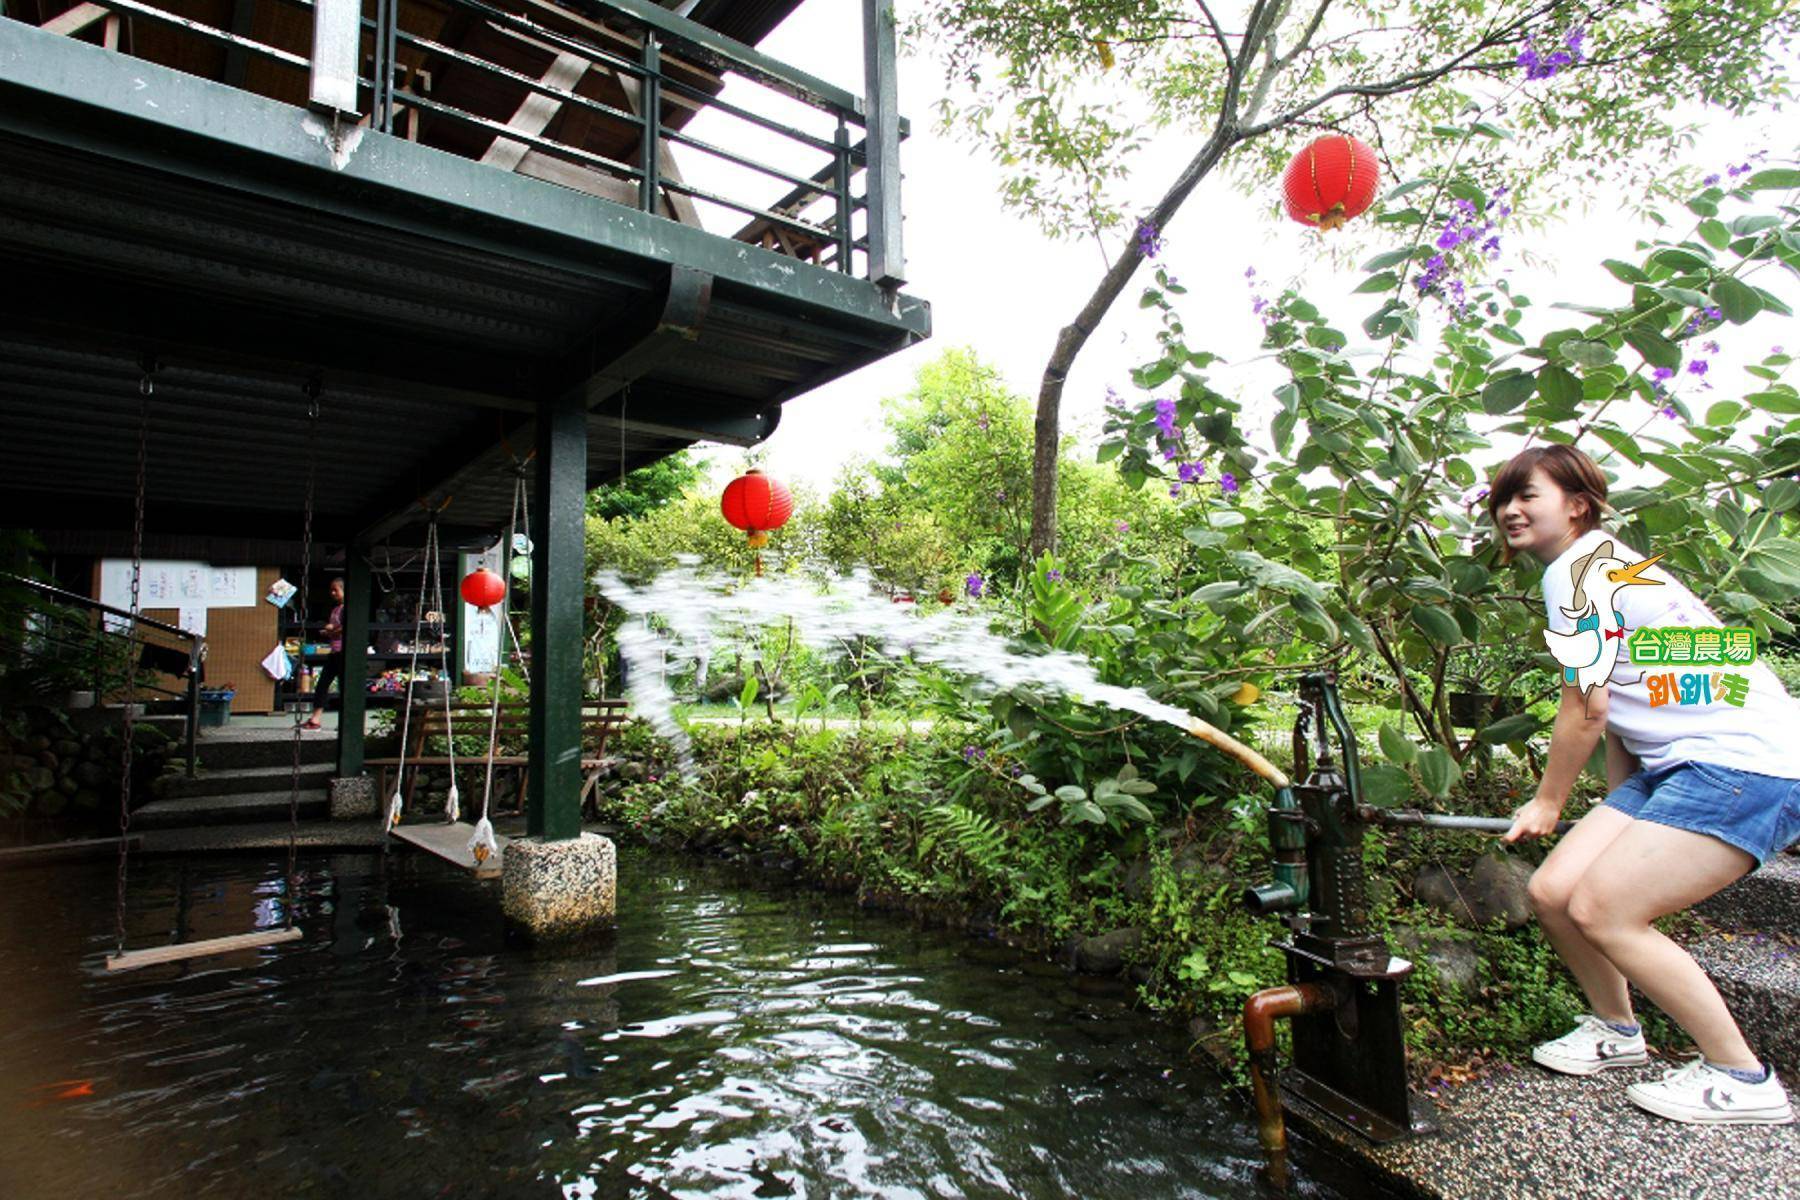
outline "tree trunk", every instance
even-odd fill
[[[1115,264],[1108,270],[1074,321],[1059,332],[1054,350],[1042,376],[1037,407],[1032,483],[1033,503],[1030,550],[1032,559],[1055,549],[1057,521],[1057,471],[1060,443],[1060,406],[1065,379],[1082,349],[1126,286],[1143,257],[1134,235]],[[1238,138],[1235,123],[1221,123],[1146,219],[1160,231],[1176,213],[1195,186],[1208,175]]]

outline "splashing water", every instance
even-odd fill
[[[735,638],[750,641],[773,621],[793,617],[796,638],[817,652],[843,656],[854,639],[870,639],[892,658],[904,655],[973,678],[977,687],[998,692],[1025,685],[1146,717],[1192,733],[1205,724],[1181,708],[1155,700],[1143,690],[1102,683],[1089,660],[1064,650],[1024,655],[989,628],[989,616],[955,609],[926,615],[914,604],[896,604],[875,592],[866,570],[821,584],[811,579],[764,577],[742,580],[702,571],[690,564],[668,571],[642,586],[628,583],[612,571],[599,572],[595,581],[609,600],[639,620],[622,627],[617,640],[629,666],[627,691],[634,709],[675,747],[682,775],[693,776],[692,745],[671,712],[676,700],[664,676],[670,663],[696,662],[702,681],[715,646]]]

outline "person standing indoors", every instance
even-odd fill
[[[1603,737],[1609,794],[1565,835],[1530,880],[1529,895],[1542,929],[1583,990],[1592,1009],[1571,1032],[1534,1048],[1533,1060],[1554,1071],[1583,1076],[1649,1062],[1627,984],[1634,985],[1693,1038],[1701,1056],[1657,1079],[1627,1086],[1627,1099],[1653,1114],[1688,1123],[1788,1124],[1795,1118],[1785,1088],[1747,1042],[1713,983],[1686,950],[1651,926],[1660,917],[1689,908],[1739,878],[1800,837],[1800,756],[1791,744],[1800,708],[1765,664],[1634,666],[1627,645],[1639,629],[1675,630],[1662,644],[1695,644],[1691,632],[1720,628],[1718,618],[1671,574],[1601,527],[1608,484],[1594,461],[1569,445],[1528,448],[1505,464],[1487,502],[1508,559],[1527,552],[1544,563],[1545,642],[1565,670],[1548,758],[1534,797],[1516,811],[1506,842],[1551,834],[1579,773]],[[1711,690],[1731,675],[1724,697]]]
[[[333,607],[322,633],[329,640],[330,654],[315,683],[313,694],[313,707],[310,719],[301,727],[310,730],[322,729],[321,715],[326,706],[328,689],[334,681],[338,683],[341,697],[345,660],[343,635],[344,625],[344,606],[346,583],[344,577],[336,577],[329,582]]]

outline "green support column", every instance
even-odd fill
[[[337,776],[341,779],[355,778],[364,772],[364,721],[367,694],[369,627],[372,587],[366,547],[351,545],[346,556],[343,643],[345,648],[343,676],[340,682],[341,704],[338,739]]]
[[[535,488],[532,497],[531,661],[530,776],[527,816],[528,835],[547,840],[571,839],[580,836],[580,724],[584,555],[584,512],[587,466],[586,406],[580,393],[541,404],[537,424]]]

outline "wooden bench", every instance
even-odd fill
[[[527,701],[501,702],[497,716],[493,705],[452,700],[447,709],[443,703],[413,705],[409,720],[405,711],[399,715],[406,728],[406,742],[400,755],[365,759],[365,766],[379,768],[378,796],[389,797],[389,770],[398,769],[405,784],[404,806],[411,808],[420,766],[486,765],[486,750],[491,722],[497,745],[522,745],[529,740],[530,709]],[[620,760],[606,756],[607,742],[626,721],[626,700],[616,698],[583,700],[580,707],[583,785],[580,801],[584,807],[603,774]],[[514,810],[522,812],[529,775],[528,753],[495,753],[494,766],[518,769]],[[453,731],[458,738],[476,738],[484,751],[468,755],[428,752],[434,740],[441,742]],[[462,802],[465,811],[480,798],[466,796]]]

